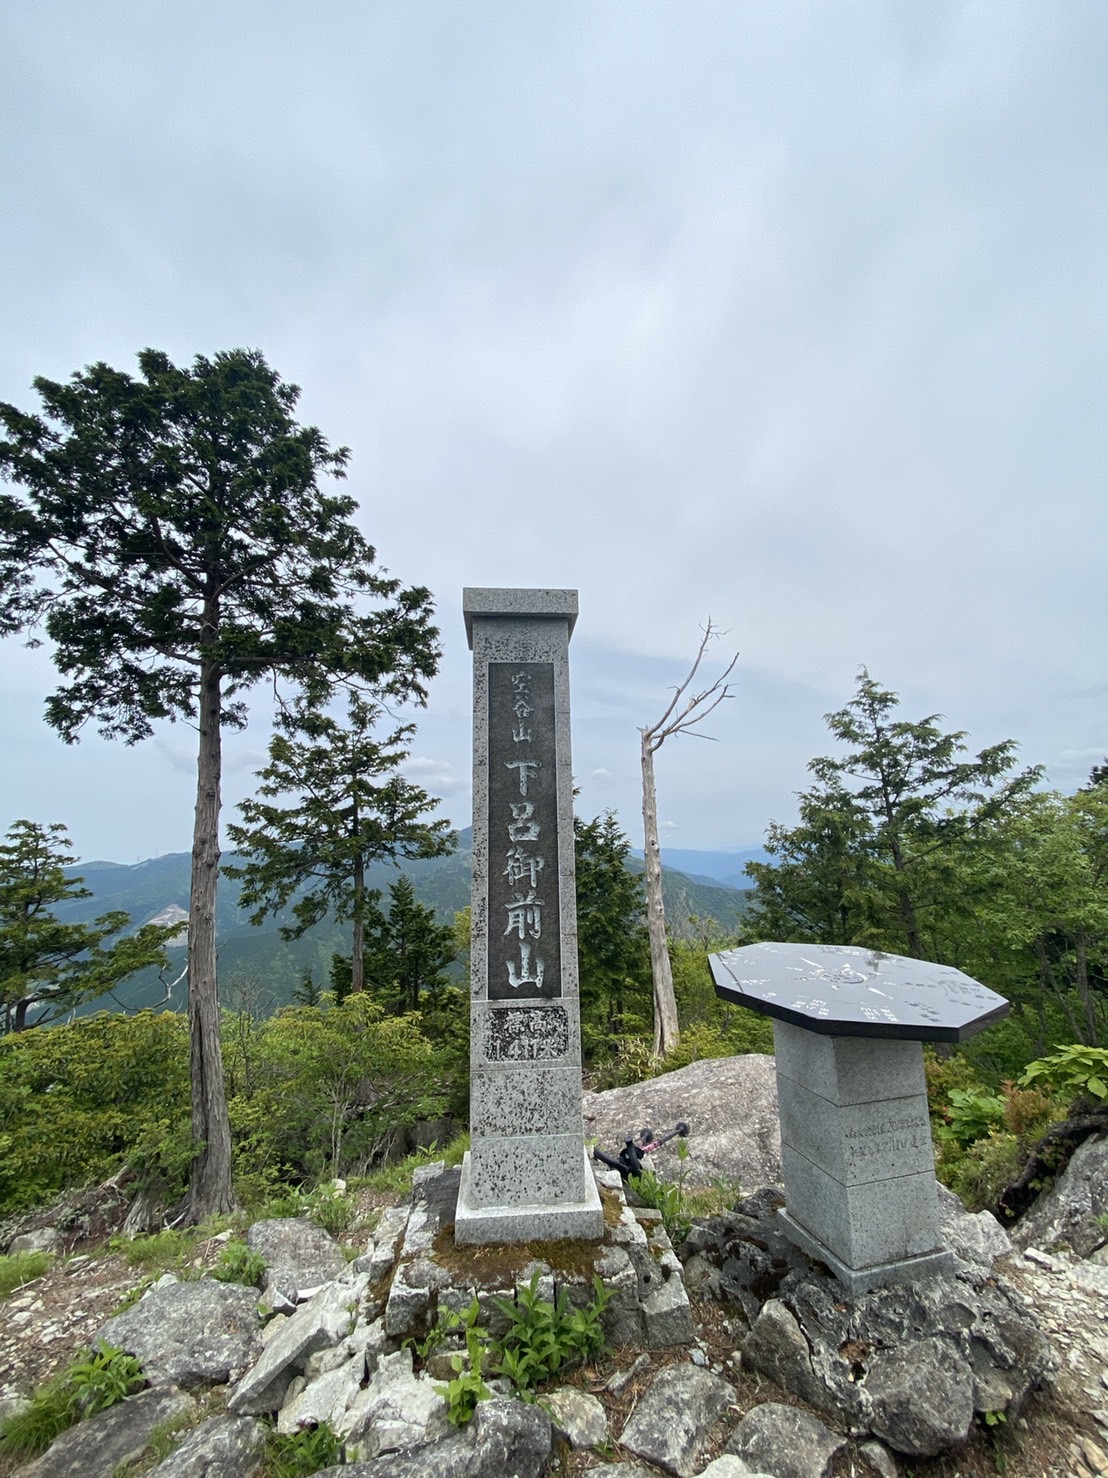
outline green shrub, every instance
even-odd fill
[[[27,1408],[0,1423],[0,1459],[29,1460],[45,1451],[60,1434],[78,1421],[108,1409],[142,1387],[145,1383],[140,1363],[131,1356],[101,1341],[86,1359],[78,1361],[40,1387],[34,1394]]]
[[[142,1387],[146,1383],[141,1365],[136,1358],[100,1340],[91,1354],[85,1360],[74,1363],[66,1372],[66,1382],[71,1392],[74,1409],[81,1418],[93,1416],[117,1404]]]
[[[496,1298],[495,1303],[509,1321],[509,1327],[499,1345],[501,1373],[508,1377],[517,1391],[529,1391],[569,1367],[601,1353],[605,1339],[600,1317],[612,1294],[597,1276],[593,1278],[594,1299],[586,1307],[572,1307],[566,1288],[561,1289],[554,1304],[538,1295],[539,1273],[536,1269],[528,1285],[518,1289],[514,1300]]]
[[[449,1382],[434,1387],[446,1402],[448,1419],[455,1426],[462,1427],[471,1420],[479,1400],[488,1399],[492,1393],[483,1380],[484,1340],[487,1336],[485,1330],[471,1323],[465,1330],[466,1354],[452,1354],[450,1362],[455,1374]]]
[[[4,1298],[28,1283],[44,1275],[48,1270],[52,1261],[50,1254],[40,1251],[13,1254],[0,1257],[0,1298]]]
[[[179,1146],[173,1127],[189,1123],[188,1024],[181,1015],[143,1011],[134,1016],[102,1013],[47,1030],[19,1032],[0,1038],[0,1210],[14,1210],[48,1202],[65,1189],[97,1182],[118,1171],[140,1144],[147,1170],[158,1177],[165,1172],[160,1157],[171,1146],[170,1160],[179,1162]]]
[[[263,1256],[242,1242],[232,1240],[225,1244],[216,1263],[211,1271],[212,1277],[223,1282],[238,1283],[248,1287],[260,1287],[267,1267]]]
[[[1073,1044],[1028,1064],[1019,1081],[1021,1086],[1026,1087],[1038,1083],[1047,1083],[1058,1093],[1070,1099],[1085,1098],[1097,1104],[1108,1104],[1108,1049]]]
[[[340,1464],[343,1458],[343,1444],[326,1422],[312,1429],[304,1429],[288,1434],[273,1433],[267,1440],[264,1454],[266,1478],[306,1478],[326,1468]]]
[[[109,1242],[109,1250],[123,1257],[129,1266],[151,1273],[180,1272],[195,1255],[200,1233],[194,1229],[176,1229],[166,1228],[156,1233],[128,1238],[122,1235],[113,1236]]]

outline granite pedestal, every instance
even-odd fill
[[[783,1230],[808,1253],[826,1264],[851,1293],[892,1282],[910,1281],[945,1270],[953,1259],[941,1241],[921,1040],[961,1040],[1006,1013],[1008,1002],[958,971],[861,948],[769,943],[720,953],[709,958],[717,995],[773,1017],[786,1208],[779,1213]]]
[[[466,589],[462,603],[474,662],[474,773],[471,1016],[471,1149],[464,1159],[455,1226],[455,1242],[467,1244],[572,1238],[598,1240],[603,1234],[603,1212],[583,1140],[569,713],[568,644],[578,609],[575,590]]]

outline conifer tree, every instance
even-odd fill
[[[186,1213],[192,1221],[233,1207],[230,1136],[220,1052],[215,940],[215,899],[218,874],[222,728],[246,724],[245,694],[261,682],[306,694],[321,708],[338,685],[352,685],[378,698],[421,700],[439,655],[427,590],[402,586],[375,568],[375,553],[352,521],[356,500],[321,489],[320,475],[342,476],[349,454],[294,418],[299,388],[282,380],[258,351],[235,349],[179,369],[162,351],[140,351],[138,379],[99,362],[62,383],[36,378],[41,415],[0,402],[0,473],[19,491],[0,495],[0,635],[44,629],[63,680],[46,705],[46,718],[69,743],[92,721],[104,736],[132,743],[150,736],[156,720],[188,720],[199,732],[190,904],[188,975],[194,1158]]]

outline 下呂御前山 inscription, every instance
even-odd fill
[[[490,662],[488,668],[488,832],[489,866],[488,999],[501,1000],[559,996],[562,992],[560,946],[561,927],[557,843],[558,794],[553,662]]]

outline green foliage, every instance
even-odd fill
[[[491,1393],[482,1376],[485,1349],[482,1341],[486,1336],[485,1331],[471,1322],[465,1329],[466,1353],[451,1356],[450,1364],[455,1374],[446,1384],[436,1384],[435,1389],[446,1400],[448,1420],[457,1427],[465,1426],[472,1418],[479,1400],[488,1399]]]
[[[455,957],[455,934],[453,924],[442,925],[437,922],[434,910],[417,902],[411,880],[403,875],[390,886],[390,906],[387,914],[379,911],[368,920],[366,934],[366,977],[378,998],[384,1000],[392,1010],[414,1012],[420,1009],[422,1002],[443,988],[447,982],[443,972]]]
[[[1108,1102],[1108,1049],[1072,1044],[1046,1057],[1029,1063],[1020,1080],[1021,1085],[1026,1086],[1039,1082],[1047,1083],[1058,1093],[1070,1098],[1083,1097],[1099,1104]]]
[[[167,964],[164,945],[175,929],[147,926],[104,947],[107,940],[129,926],[129,916],[120,910],[103,914],[92,923],[63,922],[56,917],[55,907],[92,895],[70,871],[74,860],[65,827],[20,820],[13,823],[0,847],[0,1035],[50,1023],[81,1001],[99,996],[139,969]]]
[[[594,1299],[583,1308],[571,1305],[567,1291],[563,1286],[554,1303],[540,1297],[538,1291],[539,1273],[536,1269],[528,1285],[518,1288],[515,1299],[496,1298],[497,1306],[509,1321],[509,1327],[500,1344],[499,1368],[519,1392],[529,1391],[571,1366],[591,1358],[604,1348],[604,1335],[600,1317],[612,1295],[597,1276],[593,1278]]]
[[[25,1285],[41,1277],[48,1271],[52,1261],[50,1254],[41,1251],[0,1255],[0,1299],[5,1298]]]
[[[167,1272],[180,1272],[195,1255],[197,1246],[197,1233],[191,1229],[166,1228],[156,1233],[130,1238],[120,1235],[110,1238],[109,1246],[111,1251],[122,1256],[129,1266],[157,1275]]]
[[[583,1044],[589,1059],[607,1055],[628,1029],[650,1030],[652,1006],[650,963],[642,877],[626,867],[631,844],[610,809],[589,822],[574,818],[579,975]]]
[[[765,843],[776,863],[747,865],[757,891],[748,923],[748,937],[869,945],[918,957],[947,958],[951,927],[970,928],[976,893],[954,881],[957,868],[973,847],[981,830],[1015,808],[1039,778],[1036,768],[1010,776],[1015,760],[1015,742],[1004,741],[967,760],[964,732],[942,733],[934,714],[914,724],[896,718],[897,694],[881,689],[862,668],[855,697],[842,709],[825,717],[832,734],[848,751],[840,757],[818,757],[808,764],[817,784],[799,796],[799,823],[794,829],[772,824]]]
[[[343,1460],[343,1444],[327,1423],[323,1422],[314,1428],[306,1428],[290,1434],[279,1434],[275,1431],[267,1438],[263,1459],[266,1478],[306,1478],[326,1468],[341,1464]]]
[[[945,1116],[946,1122],[937,1132],[939,1137],[952,1139],[958,1144],[966,1146],[983,1137],[1003,1123],[1005,1105],[1002,1096],[962,1089],[952,1089],[949,1096],[949,1104]]]
[[[27,1408],[0,1423],[0,1459],[30,1459],[44,1451],[61,1433],[81,1419],[95,1415],[125,1399],[146,1384],[141,1365],[132,1357],[100,1340],[88,1357],[74,1363],[40,1387],[33,1395]]]
[[[681,1137],[675,1145],[680,1168],[677,1181],[671,1182],[660,1180],[652,1169],[646,1168],[637,1176],[629,1177],[629,1183],[645,1205],[661,1212],[664,1225],[673,1245],[677,1246],[684,1242],[689,1233],[692,1216],[686,1204],[684,1185],[685,1167],[689,1153],[687,1140]]]
[[[0,1459],[29,1460],[44,1452],[59,1435],[73,1424],[75,1419],[70,1390],[63,1376],[59,1375],[36,1390],[26,1408],[0,1422]]]
[[[266,1262],[264,1257],[244,1243],[232,1240],[225,1244],[215,1265],[211,1270],[211,1276],[219,1281],[240,1284],[249,1287],[260,1287],[266,1271]]]
[[[365,869],[375,861],[445,855],[455,844],[447,822],[425,819],[436,800],[396,771],[408,755],[414,724],[403,724],[381,739],[372,732],[385,713],[384,706],[351,691],[345,723],[311,701],[285,706],[278,715],[279,728],[269,744],[269,764],[259,774],[258,798],[240,804],[244,824],[227,827],[244,859],[224,871],[242,880],[241,900],[256,924],[292,905],[292,920],[281,925],[282,937],[297,938],[330,915],[353,924],[354,991],[361,990],[374,971],[362,972],[362,944],[367,927],[387,941],[400,964],[383,979],[400,985],[399,1009],[415,1010],[422,975],[431,984],[442,964],[433,963],[444,950],[442,940],[410,936],[399,927],[387,928],[375,906],[377,895],[365,889]],[[416,918],[410,882],[402,878],[408,914]],[[434,922],[427,910],[417,916],[425,929]],[[452,930],[447,928],[448,948],[443,964],[452,956]],[[402,906],[394,890],[394,910]]]
[[[283,1178],[308,1182],[326,1174],[360,1173],[390,1146],[405,1126],[440,1115],[447,1089],[432,1045],[420,1031],[418,1018],[388,1016],[362,992],[331,1008],[287,1007],[258,1026],[253,1091],[236,1094],[228,1103],[235,1138],[249,1144],[255,1165],[278,1167]]]
[[[73,1395],[74,1406],[81,1418],[93,1416],[119,1403],[144,1385],[145,1379],[140,1362],[132,1356],[100,1340],[89,1357],[70,1366],[66,1378]]]
[[[47,1202],[64,1189],[103,1180],[118,1170],[133,1155],[142,1152],[144,1177],[180,1186],[189,1155],[188,1022],[174,1013],[142,1012],[133,1017],[103,1013],[44,1031],[15,1033],[0,1039],[0,1209],[12,1210]]]

